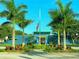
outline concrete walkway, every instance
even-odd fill
[[[32,50],[34,51],[29,51],[31,52],[21,54],[17,53],[0,53],[0,59],[79,59],[79,53],[55,53],[49,54],[44,52],[40,50]]]

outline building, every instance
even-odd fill
[[[34,32],[33,34],[35,38],[36,42],[36,44],[48,44],[48,41],[47,43],[48,39],[48,38],[50,34],[50,32]]]

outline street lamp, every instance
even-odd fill
[[[76,33],[76,36],[78,36],[78,33]]]

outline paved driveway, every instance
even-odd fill
[[[56,53],[48,54],[42,51],[34,50],[36,51],[29,51],[31,52],[21,54],[17,53],[0,53],[0,59],[79,59],[79,53]]]

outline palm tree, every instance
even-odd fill
[[[70,1],[64,6],[61,1],[62,0],[58,0],[57,3],[57,4],[59,8],[59,10],[60,12],[63,17],[63,25],[62,23],[63,27],[64,40],[64,49],[65,51],[67,47],[66,46],[66,36],[67,30],[68,28],[66,27],[72,26],[74,23],[75,18],[76,14],[75,15],[71,8],[70,5],[71,7],[72,1]]]
[[[55,31],[58,33],[58,46],[59,48],[61,44],[60,43],[60,34],[62,27],[62,17],[59,11],[57,10],[55,10],[51,11],[53,10],[49,11],[49,13],[52,19],[52,22],[49,23],[49,27],[50,25],[53,29]]]
[[[65,6],[62,4],[61,0],[57,0],[57,5],[58,5],[58,8],[56,13],[53,13],[51,15],[53,17],[52,19],[53,19],[53,21],[56,21],[54,20],[56,18],[56,20],[57,22],[53,22],[56,24],[55,26],[58,26],[59,25],[59,29],[61,29],[61,26],[63,30],[63,36],[64,36],[64,50],[66,50],[66,33],[67,33],[67,27],[74,23],[72,22],[74,19],[75,16],[74,16],[74,14],[71,8],[70,8],[70,6],[72,2],[71,1],[68,3]],[[60,26],[59,24],[61,24]],[[58,16],[60,16],[58,17]],[[54,15],[54,16],[53,16]],[[53,24],[52,25],[53,25]],[[63,27],[62,26],[63,26]],[[58,28],[58,27],[57,27]]]
[[[21,21],[21,16],[25,14],[27,11],[23,10],[24,9],[28,8],[26,7],[28,6],[24,5],[23,4],[17,7],[15,5],[14,0],[0,0],[0,3],[4,4],[6,6],[7,10],[2,11],[0,14],[1,17],[6,17],[8,19],[6,20],[10,20],[9,21],[12,25],[13,29],[12,34],[12,47],[15,48],[15,25],[16,23],[20,23]]]
[[[32,21],[30,20],[26,20],[22,19],[24,20],[20,23],[18,25],[23,31],[22,37],[23,35],[22,42],[22,46],[23,48],[25,44],[24,41],[24,35],[25,37],[24,32],[25,27],[29,25]]]
[[[72,15],[71,11],[73,10],[70,9],[71,1],[65,6],[62,4],[61,0],[58,0],[57,2],[59,9],[59,10],[61,13],[63,17],[63,27],[64,39],[64,50],[66,50],[66,28],[67,30],[66,26],[67,28],[67,22],[69,25],[68,21],[69,21],[69,23],[72,18]]]

